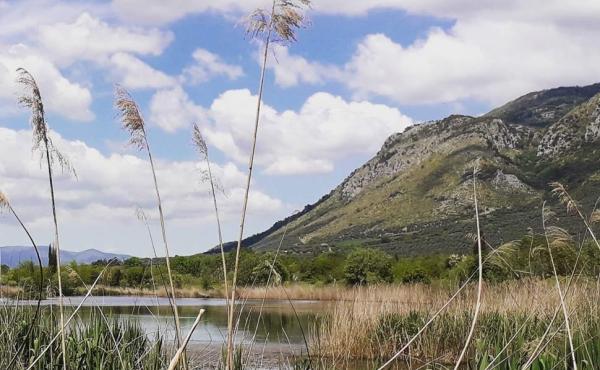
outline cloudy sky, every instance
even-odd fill
[[[48,120],[56,146],[72,160],[79,178],[58,174],[56,188],[63,249],[77,250],[92,248],[144,256],[152,254],[143,226],[135,217],[135,207],[144,207],[157,227],[150,168],[143,154],[126,145],[127,137],[116,121],[112,101],[114,84],[127,87],[143,109],[158,169],[159,184],[165,200],[168,234],[174,252],[181,255],[202,252],[217,243],[216,230],[207,185],[202,183],[201,168],[191,144],[191,125],[197,122],[207,139],[215,172],[226,191],[219,197],[226,239],[234,239],[240,213],[258,81],[260,45],[245,38],[241,19],[255,8],[267,6],[270,0],[115,0],[111,1],[23,0],[0,1],[0,187],[33,231],[38,244],[47,244],[52,238],[47,179],[38,155],[32,152],[27,113],[16,105],[15,69],[24,66],[38,79],[48,112]],[[452,113],[477,115],[526,92],[563,85],[582,85],[600,81],[600,1],[594,0],[316,0],[308,14],[312,25],[298,34],[298,44],[275,48],[270,56],[258,149],[256,175],[252,185],[248,234],[261,231],[272,223],[322,196],[378,150],[387,137],[415,122],[440,118]],[[0,245],[26,245],[26,238],[8,215],[0,215]]]

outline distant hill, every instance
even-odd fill
[[[89,263],[104,259],[111,259],[116,258],[120,260],[124,260],[129,258],[132,256],[121,254],[116,254],[103,252],[95,249],[89,249],[79,252],[74,252],[65,250],[61,250],[61,264],[65,265],[73,261],[80,263]],[[4,247],[0,247],[0,258],[1,264],[6,265],[12,268],[17,266],[21,263],[27,261],[32,261],[37,264],[37,258],[33,247],[11,246]],[[48,261],[48,247],[43,245],[40,249],[40,256],[44,265],[47,265]]]
[[[412,255],[438,253],[463,253],[470,250],[472,242],[468,237],[474,230],[474,224],[471,173],[478,158],[480,168],[478,192],[482,214],[482,228],[486,240],[494,244],[523,237],[530,228],[538,230],[541,223],[541,205],[545,201],[556,203],[547,186],[552,181],[560,181],[589,212],[600,192],[600,84],[582,87],[564,87],[530,93],[478,117],[453,115],[443,119],[413,126],[388,138],[381,149],[373,158],[350,174],[343,182],[320,200],[299,213],[278,222],[269,229],[244,240],[243,246],[258,250],[271,250],[278,247],[286,230],[281,249],[289,253],[317,253],[324,250],[342,250],[357,245],[379,248],[401,255]],[[560,225],[577,231],[575,222],[563,217]]]

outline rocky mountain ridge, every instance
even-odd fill
[[[277,224],[266,232],[247,240],[246,245],[261,251],[277,247],[287,227],[283,245],[286,251],[299,253],[316,252],[324,249],[342,249],[357,244],[383,248],[399,254],[412,254],[446,252],[463,252],[471,246],[466,236],[474,230],[471,172],[477,161],[480,167],[478,192],[481,203],[486,239],[494,243],[521,237],[531,228],[539,227],[542,200],[551,200],[547,184],[551,181],[562,181],[586,204],[591,203],[600,182],[600,158],[595,147],[600,138],[600,84],[581,87],[564,87],[527,94],[480,117],[454,115],[440,120],[418,124],[388,138],[378,153],[364,165],[354,171],[337,187],[315,204],[307,206],[305,211]]]

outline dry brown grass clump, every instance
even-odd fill
[[[388,359],[396,353],[398,343],[381,337],[382,327],[390,317],[404,322],[412,331],[404,333],[408,337],[424,324],[424,320],[433,315],[457,290],[447,287],[414,284],[410,285],[369,287],[342,290],[339,296],[348,299],[336,303],[326,321],[311,333],[311,351],[339,365],[353,359]],[[561,303],[551,280],[533,279],[483,285],[486,293],[481,302],[482,319],[496,315],[507,318],[520,317],[538,323],[549,321],[555,311]],[[456,360],[463,346],[471,321],[473,306],[478,290],[476,285],[471,285],[461,291],[444,313],[409,346],[412,354],[423,359],[437,359],[441,362],[451,363]],[[581,281],[572,285],[565,302],[574,322],[581,324],[582,319],[591,315],[597,317],[600,307],[600,293],[596,281]],[[406,324],[412,319],[413,326]]]

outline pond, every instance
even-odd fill
[[[254,363],[257,368],[268,368],[285,363],[293,356],[302,356],[306,354],[305,340],[318,323],[323,314],[331,309],[332,303],[316,301],[302,301],[244,300],[236,303],[236,317],[238,329],[236,336],[236,344],[242,344],[246,352],[247,360]],[[202,361],[207,366],[217,364],[222,357],[222,350],[226,342],[227,332],[227,309],[225,300],[212,298],[181,298],[176,300],[183,336],[187,335],[200,310],[205,310],[200,324],[193,333],[188,348],[190,353],[189,357],[196,363]],[[78,315],[84,322],[93,311],[101,310],[108,317],[137,322],[150,338],[154,338],[158,333],[169,343],[174,343],[175,333],[171,307],[167,298],[131,296],[87,297]],[[80,304],[83,297],[64,297],[64,303],[72,309]],[[58,298],[42,300],[42,305],[55,309],[58,305]],[[20,304],[35,304],[35,301],[21,301]]]

